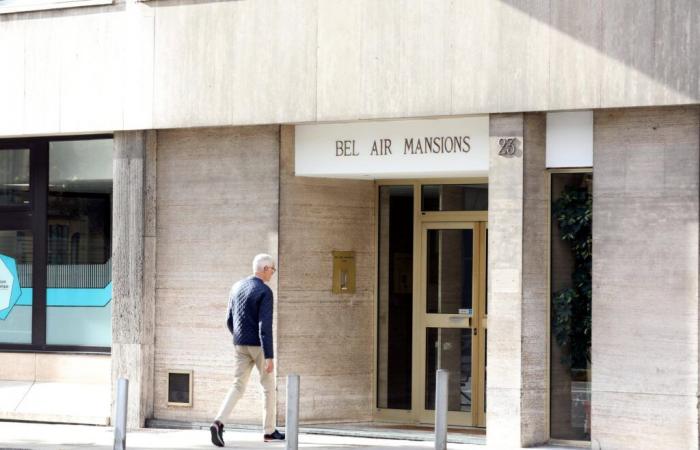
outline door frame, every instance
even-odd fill
[[[470,412],[460,412],[448,411],[448,424],[455,426],[478,427],[485,427],[484,400],[484,360],[483,356],[484,344],[484,314],[486,291],[486,284],[483,278],[485,262],[485,221],[430,221],[426,220],[421,223],[420,261],[413,266],[419,266],[419,289],[417,293],[417,305],[414,299],[413,362],[413,385],[412,398],[417,399],[419,419],[420,423],[434,423],[434,411],[425,408],[427,350],[425,337],[427,328],[470,329],[472,334],[471,356],[472,362],[472,405]],[[428,230],[444,230],[447,229],[462,230],[469,229],[473,230],[473,248],[474,262],[472,268],[472,305],[473,315],[469,317],[458,314],[431,314],[426,312],[427,306],[426,290],[427,286],[427,238]],[[459,323],[455,323],[455,318]]]
[[[377,341],[378,337],[378,329],[379,261],[375,259],[374,284],[373,342],[372,404],[374,420],[390,422],[419,424],[425,422],[420,407],[424,400],[416,397],[417,374],[424,381],[424,360],[422,365],[423,375],[416,371],[419,358],[416,351],[416,340],[419,333],[425,334],[422,317],[418,317],[419,303],[418,297],[421,289],[421,262],[422,254],[421,247],[423,223],[465,223],[476,222],[483,223],[482,227],[487,229],[488,211],[421,211],[421,187],[425,185],[438,184],[442,185],[455,184],[488,184],[488,178],[484,177],[469,178],[423,179],[396,179],[375,181],[375,216],[379,217],[380,186],[413,186],[413,325],[413,338],[411,410],[379,408],[377,391],[378,361]],[[451,426],[475,426],[484,427],[486,423],[484,410],[481,406],[476,416],[475,425],[462,425],[449,422]],[[483,369],[485,358],[485,339],[480,339],[478,365]],[[379,222],[375,219],[374,248],[379,249]],[[479,258],[484,262],[480,266],[482,271],[486,272],[485,248],[483,244],[479,250]],[[478,325],[485,329],[487,321],[485,316],[472,319],[479,321]],[[482,376],[480,381],[481,397],[484,397],[485,378]],[[486,284],[482,282],[484,300],[486,295]],[[485,278],[480,272],[479,279]]]

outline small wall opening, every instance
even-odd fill
[[[168,371],[168,388],[167,393],[168,397],[167,402],[169,406],[192,406],[192,371]]]

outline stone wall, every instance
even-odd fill
[[[594,117],[594,166],[593,237],[592,434],[593,448],[643,449],[662,448],[698,449],[698,197],[700,113],[697,107],[596,111]]]
[[[548,274],[547,270],[549,237],[547,230],[549,203],[546,187],[547,183],[545,167],[546,118],[545,114],[524,114],[524,171],[523,232],[522,239],[523,253],[522,286],[523,293],[521,309],[522,319],[521,383],[522,389],[521,445],[528,446],[544,443],[549,438],[546,419],[549,406],[547,395],[548,372],[547,349],[548,345],[547,336],[549,325],[547,317],[549,301],[548,294]]]
[[[157,244],[155,382],[155,418],[188,421],[209,421],[213,419],[232,381],[233,364],[231,336],[225,326],[228,292],[233,282],[251,273],[252,258],[258,253],[265,252],[277,257],[279,172],[279,126],[217,128],[158,132],[157,169]],[[193,406],[189,408],[167,406],[167,373],[169,369],[194,371]],[[261,423],[261,391],[255,369],[246,393],[230,418],[231,423]],[[276,277],[270,285],[276,291]]]
[[[697,68],[700,63],[700,4],[695,0],[634,0],[570,2],[499,0],[442,1],[285,0],[190,2],[117,2],[113,5],[3,15],[0,21],[0,60],[13,70],[0,74],[0,135],[7,136],[127,130],[410,117],[679,104],[700,103],[700,83]]]
[[[361,421],[370,419],[372,411],[372,390],[374,323],[374,286],[376,262],[374,216],[374,183],[370,181],[315,179],[294,176],[294,128],[283,126],[281,136],[280,182],[280,241],[278,323],[278,409],[280,418],[284,415],[284,397],[285,375],[297,372],[301,377],[300,419],[304,423],[331,421]],[[356,256],[357,282],[355,294],[332,295],[332,250],[354,251]]]
[[[129,397],[127,417],[127,425],[131,428],[142,427],[153,412],[153,369],[155,308],[154,287],[155,268],[154,264],[155,236],[155,181],[153,177],[156,147],[156,133],[152,131],[115,132],[114,140],[113,185],[113,248],[112,357],[112,377],[113,404],[116,396],[116,382],[119,377],[129,379]]]

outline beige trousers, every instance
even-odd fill
[[[260,382],[263,389],[264,399],[263,422],[264,434],[270,434],[276,429],[275,416],[275,386],[274,373],[267,373],[265,370],[265,359],[261,346],[240,346],[234,345],[234,377],[233,384],[222,404],[215,420],[219,421],[223,424],[240,398],[242,397],[249,379],[253,366],[256,366],[258,372],[260,377]]]

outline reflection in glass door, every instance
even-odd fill
[[[422,379],[415,385],[417,397],[423,399],[421,421],[432,422],[434,415],[435,373],[437,369],[449,370],[448,403],[448,419],[451,425],[476,426],[485,426],[484,401],[484,363],[482,342],[485,329],[485,226],[483,222],[436,222],[423,224],[421,238],[421,294],[419,339],[416,343],[419,350],[418,364],[424,366],[418,370]]]
[[[33,235],[31,229],[5,229],[4,225],[0,229],[0,344],[28,344],[32,342],[32,280],[33,244]]]
[[[108,352],[111,344],[111,281],[112,159],[113,143],[110,136],[94,136],[77,138],[0,139],[0,347],[4,350]]]
[[[33,281],[34,237],[31,218],[34,206],[30,181],[32,176],[30,163],[32,150],[26,145],[0,145],[0,345],[32,344],[33,302]]]

